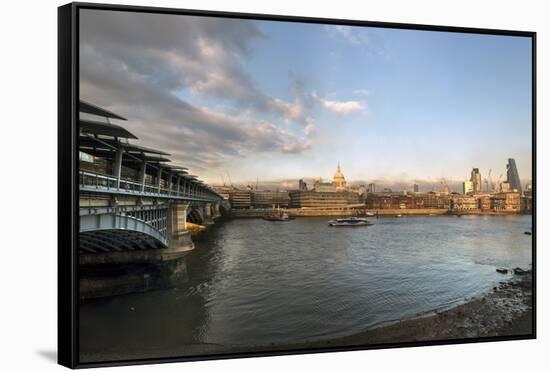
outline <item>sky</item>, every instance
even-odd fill
[[[531,39],[523,37],[359,27],[93,10],[80,10],[80,98],[129,118],[119,123],[138,137],[137,143],[169,152],[175,163],[189,168],[192,172],[211,184],[257,182],[288,184],[303,178],[332,178],[338,162],[348,181],[411,182],[456,181],[466,179],[474,166],[479,168],[484,178],[491,168],[493,180],[506,173],[507,158],[515,158],[521,179],[531,179]]]

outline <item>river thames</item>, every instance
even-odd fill
[[[287,222],[270,222],[259,219],[239,219],[220,221],[195,241],[196,249],[187,256],[188,282],[172,289],[87,301],[80,306],[80,348],[82,361],[204,354],[226,352],[236,349],[246,350],[250,346],[266,347],[342,337],[363,331],[386,322],[415,316],[422,313],[448,308],[470,297],[486,292],[508,277],[496,272],[499,267],[529,269],[531,262],[531,236],[523,233],[531,230],[532,216],[425,216],[413,217],[372,219],[376,225],[356,228],[331,228],[326,225],[329,218],[301,218]]]

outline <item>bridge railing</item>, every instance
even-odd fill
[[[194,192],[187,190],[185,192],[165,187],[160,187],[148,184],[142,184],[135,181],[122,178],[118,179],[114,176],[88,171],[79,171],[79,185],[85,190],[94,190],[110,192],[152,196],[159,195],[167,197],[186,198],[191,198],[209,201],[215,201],[218,199],[204,191],[198,192]]]
[[[80,185],[91,187],[106,189],[111,190],[120,190],[132,193],[133,192],[141,192],[141,184],[137,182],[121,178],[118,183],[116,177],[87,171],[79,171],[80,181]]]
[[[116,189],[117,187],[117,180],[115,177],[111,177],[87,171],[79,171],[79,184],[82,186],[93,187],[97,188]]]

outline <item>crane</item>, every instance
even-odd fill
[[[496,189],[500,188],[501,183],[500,181],[503,175],[504,174],[500,174],[496,183],[495,189],[496,187]]]
[[[226,171],[229,181],[230,186],[233,187],[231,179],[228,171]]]
[[[489,192],[489,184],[491,184],[491,175],[492,169],[489,169],[487,177],[485,180],[486,188],[486,192]]]
[[[441,183],[443,186],[443,190],[441,191],[445,194],[448,194],[449,192],[449,188],[446,180],[443,176],[441,179]]]

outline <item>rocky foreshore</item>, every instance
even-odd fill
[[[374,328],[365,332],[337,339],[308,343],[306,347],[325,347],[379,344],[456,339],[478,338],[498,336],[528,335],[533,333],[532,322],[532,275],[530,271],[524,271],[508,281],[502,282],[487,293],[479,297],[468,299],[462,304],[440,312],[436,312],[411,319],[407,319]]]
[[[382,325],[361,333],[329,340],[321,340],[282,346],[273,345],[256,347],[247,351],[325,348],[329,347],[370,345],[413,342],[418,341],[455,340],[500,336],[529,335],[533,333],[532,322],[532,275],[530,270],[521,270],[521,274],[516,274],[510,280],[501,282],[490,291],[478,297],[466,299],[463,303],[449,309],[431,313]]]

